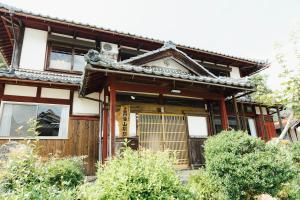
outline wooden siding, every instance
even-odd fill
[[[56,154],[61,157],[74,156],[88,156],[85,160],[85,169],[87,175],[94,175],[96,171],[96,164],[98,160],[98,151],[99,153],[98,144],[98,138],[99,118],[83,119],[74,118],[70,117],[68,131],[68,139],[64,140],[65,139],[44,139],[39,141],[39,148],[40,148],[39,152],[42,157],[47,157],[52,154]],[[0,140],[0,145],[5,143],[9,140]],[[15,141],[20,141],[19,139]]]
[[[204,143],[206,140],[206,138],[190,138],[189,141],[189,161],[192,168],[198,168],[202,166],[204,166],[205,162],[204,153]]]
[[[264,126],[265,124],[266,130],[266,140],[270,140],[275,137],[276,137],[276,133],[274,123],[272,117],[273,116],[268,115],[264,115],[265,121]],[[263,140],[264,138],[264,129],[262,117],[263,116],[259,115],[256,117],[256,121],[258,136],[261,137]]]

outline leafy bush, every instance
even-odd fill
[[[43,164],[33,148],[30,151],[13,153],[8,155],[8,159],[1,172],[0,179],[0,199],[54,199],[75,199],[75,187],[83,182],[84,174],[82,168],[82,160],[78,158],[57,159],[53,159]]]
[[[45,168],[47,176],[47,180],[49,183],[49,185],[54,185],[61,189],[65,189],[66,188],[70,189],[75,187],[79,185],[83,182],[84,178],[84,174],[82,162],[82,159],[74,158],[65,158],[63,159],[53,159],[46,163]]]
[[[291,154],[294,164],[294,165],[297,170],[297,176],[289,181],[289,182],[285,184],[281,191],[278,193],[277,197],[283,200],[296,200],[300,199],[300,142],[299,142],[291,144],[290,149],[287,149]]]
[[[56,187],[47,185],[41,183],[29,188],[25,188],[21,190],[3,193],[0,194],[0,199],[11,200],[62,200],[72,200],[77,199],[76,197],[76,193],[75,189],[69,190],[58,190]]]
[[[293,156],[293,160],[295,164],[300,166],[300,141],[299,141],[296,143],[292,144],[291,151]]]
[[[299,200],[300,198],[300,175],[299,173],[296,177],[287,183],[286,183],[282,189],[277,195],[278,198],[282,200]]]
[[[157,199],[193,199],[193,197],[186,187],[182,185],[177,177],[173,166],[174,160],[170,158],[169,154],[165,152],[154,153],[146,150],[138,151],[134,151],[126,147],[122,154],[111,160],[105,165],[100,166],[97,172],[97,181],[93,184],[87,184],[81,187],[79,194],[79,199]]]
[[[14,155],[10,155],[5,167],[1,173],[0,186],[0,192],[9,192],[13,191],[18,190],[25,187],[30,187],[37,184],[41,182],[43,178],[40,170],[40,166],[36,166],[39,164],[38,161],[38,156],[32,151],[27,151],[26,153],[22,154],[19,156]]]
[[[196,195],[197,199],[201,200],[204,199],[225,200],[229,199],[227,192],[223,186],[222,185],[221,180],[219,180],[219,178],[214,176],[210,174],[204,169],[200,169],[200,170],[193,174],[189,176],[188,187],[189,187],[191,192]]]
[[[277,193],[283,184],[295,176],[295,172],[291,157],[285,154],[286,153],[275,146],[267,145],[259,139],[250,136],[246,133],[241,131],[224,131],[216,136],[209,138],[205,143],[205,148],[206,168],[208,173],[219,178],[227,191],[231,199],[243,199],[266,193],[273,195]]]

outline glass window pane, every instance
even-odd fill
[[[57,136],[59,135],[60,121],[61,121],[62,107],[58,106],[48,105],[39,105],[38,108],[37,119],[39,127],[37,130],[40,133],[39,136]]]
[[[83,71],[84,68],[87,63],[86,62],[84,58],[84,55],[87,51],[75,49],[74,62],[73,70],[76,71]]]
[[[246,112],[253,112],[252,106],[251,105],[247,105],[246,108]]]
[[[237,121],[235,116],[229,116],[228,119],[230,129],[231,128],[237,130]]]
[[[71,70],[72,56],[72,49],[70,48],[61,47],[57,47],[53,46],[50,55],[50,63],[49,68],[55,69],[66,70]]]
[[[28,123],[30,119],[36,119],[36,115],[37,107],[34,105],[9,104],[5,103],[4,106],[2,114],[1,123],[1,136],[7,136],[20,137],[29,136],[28,129],[29,129],[29,125]]]
[[[216,116],[214,118],[214,124],[216,132],[216,133],[220,133],[222,131],[222,127],[221,118],[222,117]]]
[[[234,104],[232,102],[228,102],[227,104],[226,102],[226,107],[228,115],[230,113],[234,113],[235,112],[234,109]]]
[[[256,127],[255,124],[255,120],[252,118],[248,118],[247,128],[248,134],[250,134],[252,136],[257,137]]]
[[[218,102],[212,102],[213,109],[213,113],[216,114],[220,114],[220,103]]]
[[[38,131],[40,136],[59,136],[65,138],[67,137],[67,133],[69,110],[69,106],[44,105],[30,105],[24,104],[4,103],[2,113],[0,127],[0,137],[6,137],[10,136],[15,137],[19,137],[34,136],[32,132],[27,132],[31,125],[29,120],[37,120],[38,124],[37,132]]]

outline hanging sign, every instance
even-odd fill
[[[128,137],[129,133],[130,119],[130,106],[128,105],[122,105],[120,109],[121,118],[120,123],[121,121],[120,126],[120,136],[123,137]]]

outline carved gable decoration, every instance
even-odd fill
[[[195,74],[188,69],[185,66],[175,59],[171,57],[169,57],[167,58],[160,59],[158,60],[152,61],[143,65],[143,67],[150,68],[157,71],[162,71],[167,73],[171,73],[184,74],[190,75]]]
[[[186,74],[201,75],[208,76],[216,78],[217,77],[207,69],[200,64],[195,61],[191,58],[185,53],[177,49],[175,45],[171,42],[167,42],[164,46],[156,50],[148,52],[144,54],[133,57],[126,60],[122,61],[122,63],[136,65],[154,69],[155,70],[160,70],[164,72],[170,73],[175,72],[182,74]]]

